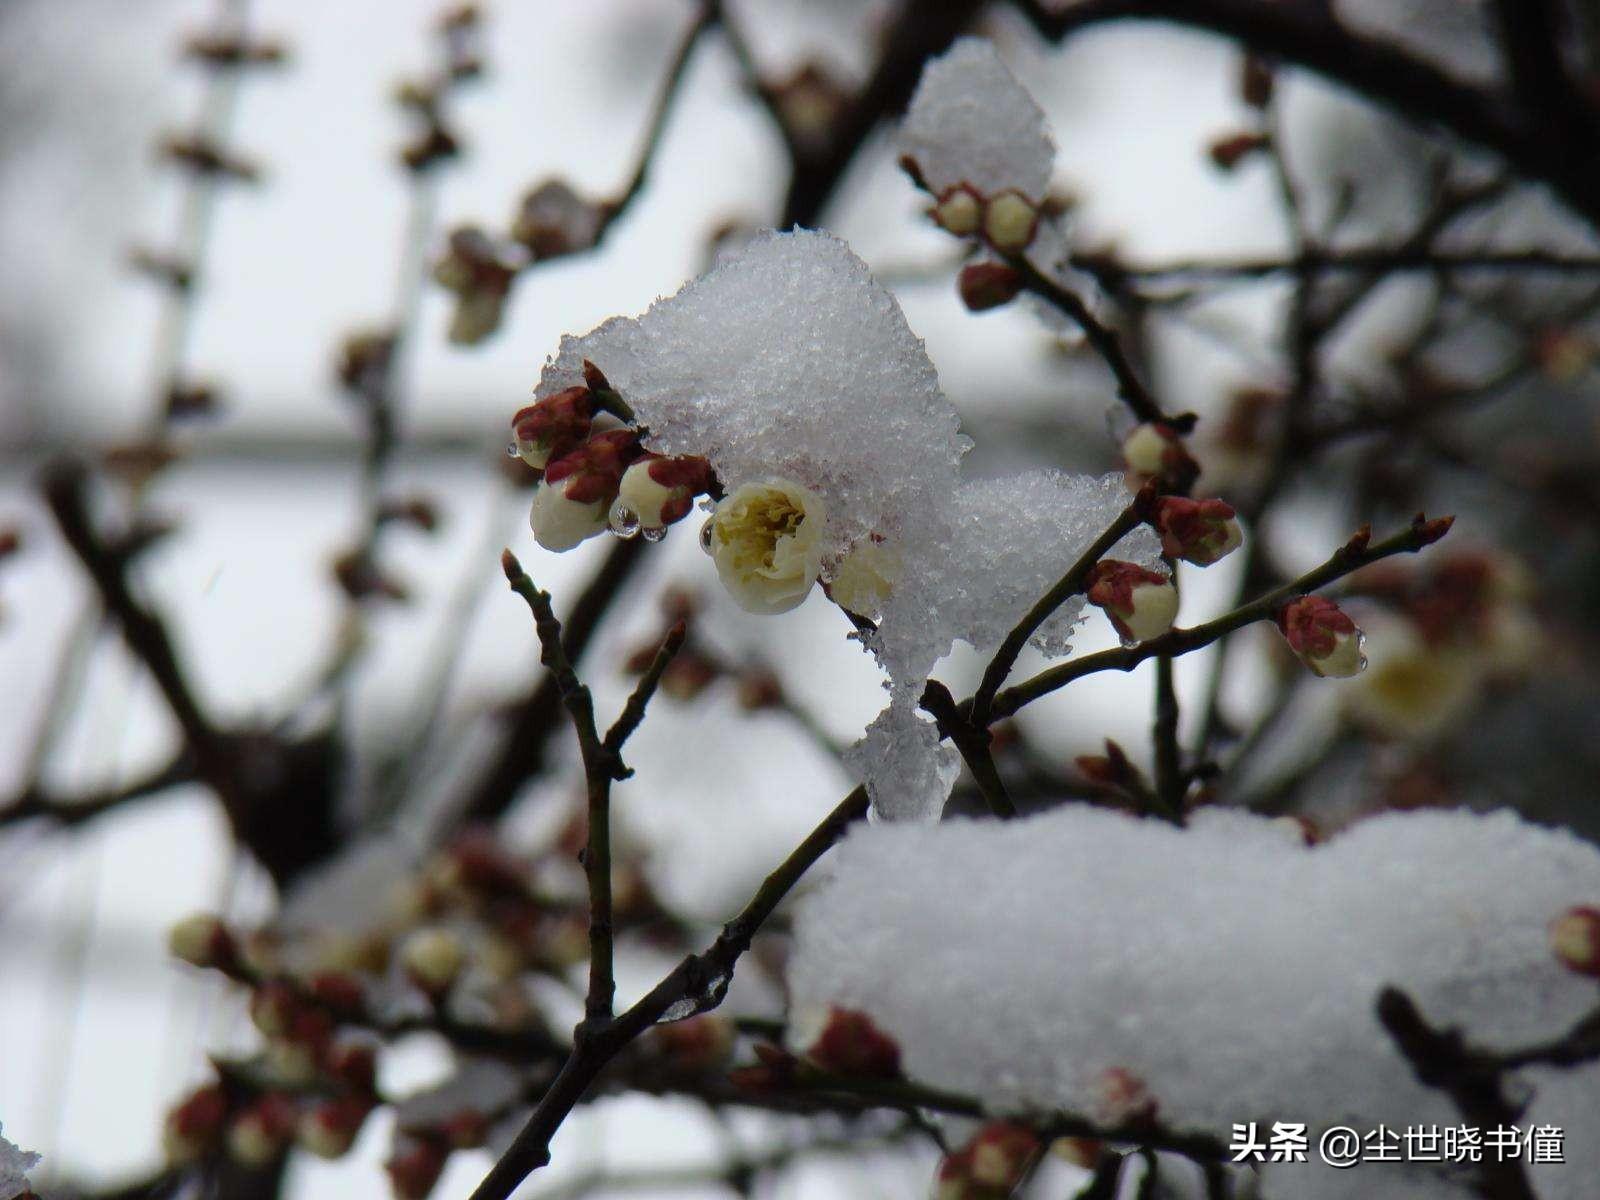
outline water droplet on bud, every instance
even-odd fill
[[[699,532],[699,540],[702,550],[708,554],[712,553],[712,545],[714,522],[714,518],[709,518],[702,525]]]
[[[612,504],[608,514],[608,524],[611,531],[619,537],[626,539],[632,538],[640,532],[640,520],[638,514],[622,500],[619,499]]]
[[[667,533],[666,527],[662,526],[651,527],[643,528],[641,532],[644,539],[650,542],[659,542],[663,540]]]
[[[520,457],[520,450],[517,442],[513,441],[507,445],[507,455],[512,458],[516,458]]]
[[[1358,673],[1366,670],[1369,662],[1366,650],[1366,632],[1357,629],[1358,667]]]

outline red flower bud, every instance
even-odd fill
[[[1089,602],[1104,610],[1125,643],[1133,643],[1150,639],[1170,630],[1178,610],[1179,600],[1176,588],[1167,576],[1132,563],[1115,560],[1104,560],[1094,566],[1087,577],[1086,595]]]
[[[163,1146],[168,1160],[175,1164],[193,1162],[218,1142],[228,1111],[228,1101],[222,1088],[214,1084],[199,1088],[169,1112],[164,1123]]]
[[[802,1053],[802,1057],[822,1070],[842,1075],[887,1078],[897,1077],[900,1073],[900,1048],[896,1042],[876,1026],[866,1013],[855,1010],[831,1007],[819,1034]]]
[[[589,435],[595,410],[594,397],[589,388],[580,385],[564,389],[518,411],[511,421],[518,454],[531,466],[542,470],[552,459],[561,457],[578,448]]]
[[[1015,298],[1022,288],[1022,276],[1016,269],[1004,263],[988,262],[975,262],[964,266],[958,277],[958,292],[963,303],[970,311],[981,312],[1005,305]]]
[[[1160,537],[1164,554],[1201,566],[1209,565],[1228,555],[1242,543],[1242,533],[1232,506],[1219,499],[1196,500],[1164,495],[1156,503],[1151,522]]]
[[[654,1040],[661,1053],[676,1065],[687,1070],[697,1070],[718,1066],[725,1062],[733,1048],[735,1031],[731,1020],[714,1014],[705,1014],[688,1019],[659,1025],[654,1029]]]
[[[1318,676],[1347,677],[1355,675],[1365,666],[1361,632],[1350,618],[1333,602],[1318,596],[1304,596],[1285,605],[1278,613],[1277,623],[1293,651]]]
[[[443,1143],[431,1138],[409,1138],[394,1151],[385,1165],[396,1200],[426,1200],[440,1177],[448,1158],[449,1150]]]
[[[1112,1128],[1119,1128],[1150,1123],[1155,1119],[1159,1106],[1155,1098],[1149,1093],[1143,1080],[1128,1070],[1119,1067],[1106,1069],[1097,1077],[1092,1085],[1091,1115],[1096,1122]]]

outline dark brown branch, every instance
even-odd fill
[[[809,1068],[792,1083],[797,1090],[852,1097],[874,1105],[911,1113],[920,1110],[986,1120],[993,1116],[977,1098],[905,1080],[847,1077],[817,1072]],[[1199,1161],[1215,1161],[1227,1157],[1223,1144],[1209,1135],[1184,1133],[1148,1123],[1127,1127],[1104,1126],[1073,1114],[1057,1113],[1030,1124],[1046,1140],[1062,1137],[1075,1137],[1112,1142],[1128,1142],[1177,1153]]]
[[[610,1022],[591,1025],[513,1143],[472,1194],[471,1200],[506,1200],[530,1173],[549,1162],[549,1141],[571,1110],[579,1103],[609,1061],[670,1011],[702,1011],[720,1004],[735,965],[749,947],[754,936],[811,866],[868,810],[866,789],[858,787],[846,797],[762,884],[753,898],[704,953],[687,957],[644,998]]]
[[[1193,415],[1168,416],[1141,380],[1115,333],[1100,321],[1081,298],[1036,268],[1022,256],[1014,256],[1007,259],[1022,275],[1025,289],[1059,310],[1083,330],[1086,337],[1115,377],[1119,396],[1139,421],[1165,423],[1185,433],[1195,425]]]
[[[1392,247],[1365,247],[1349,249],[1310,248],[1291,256],[1209,261],[1200,260],[1130,265],[1108,255],[1074,256],[1073,263],[1115,290],[1129,283],[1199,282],[1258,279],[1280,274],[1361,271],[1404,272],[1429,271],[1539,272],[1557,274],[1600,274],[1600,256],[1572,255],[1536,248],[1502,251],[1445,250],[1410,244]]]
[[[604,738],[604,749],[614,759],[620,775],[622,771],[620,753],[625,743],[642,721],[647,707],[655,692],[665,671],[684,644],[687,634],[687,623],[680,619],[672,627],[614,723]]]
[[[1379,38],[1365,36],[1342,25],[1325,5],[1284,3],[1279,0],[1082,0],[1062,10],[1047,9],[1039,0],[1013,0],[1041,35],[1054,42],[1085,28],[1120,20],[1156,20],[1181,24],[1230,38],[1257,52],[1308,68],[1410,118],[1440,126],[1461,138],[1495,152],[1527,178],[1548,182],[1575,211],[1593,223],[1600,220],[1600,179],[1592,169],[1593,144],[1575,143],[1511,96],[1496,90],[1474,87]]]
[[[193,695],[165,625],[134,596],[125,576],[126,560],[105,543],[94,528],[88,509],[89,472],[77,459],[61,459],[47,466],[40,479],[41,491],[64,540],[89,575],[109,617],[117,624],[130,651],[150,672],[189,743],[203,760],[220,745],[220,734]]]
[[[854,157],[881,120],[903,112],[920,77],[923,62],[947,49],[984,7],[984,0],[944,0],[936,4],[903,3],[893,25],[883,35],[885,50],[871,78],[838,119],[827,140],[825,152],[796,159],[778,228],[815,225]]]
[[[489,821],[504,813],[515,800],[521,785],[542,770],[550,741],[562,722],[561,694],[553,676],[542,677],[521,700],[509,709],[504,740],[487,769],[474,782],[462,809],[465,821]],[[613,539],[597,573],[580,594],[563,622],[563,648],[570,662],[579,663],[604,616],[643,559],[643,540]]]
[[[971,701],[971,719],[976,726],[987,726],[994,697],[1007,678],[1029,640],[1061,605],[1084,590],[1089,572],[1118,542],[1141,522],[1140,505],[1137,501],[1124,509],[1107,529],[1090,545],[1073,565],[1008,634],[989,662]]]
[[[1521,1114],[1505,1095],[1501,1067],[1494,1059],[1472,1051],[1459,1031],[1433,1029],[1404,991],[1388,986],[1377,999],[1377,1017],[1424,1086],[1446,1093],[1470,1125],[1486,1130],[1513,1125]],[[1481,1194],[1492,1200],[1537,1200],[1519,1159],[1485,1156],[1477,1165]]]
[[[37,785],[23,792],[14,803],[0,810],[0,826],[32,819],[42,819],[59,826],[71,826],[83,823],[135,801],[156,796],[175,786],[195,779],[194,765],[189,755],[181,753],[161,767],[122,786],[74,795],[54,794]]]
[[[522,597],[532,611],[541,648],[541,661],[551,673],[577,736],[586,778],[588,833],[583,859],[589,897],[589,933],[590,963],[585,1024],[578,1029],[581,1044],[586,1026],[612,1020],[615,986],[613,962],[614,948],[610,829],[610,793],[615,757],[603,744],[597,730],[591,693],[579,680],[562,645],[562,631],[547,594],[537,589],[509,549],[502,555],[502,566],[511,589]]]
[[[940,733],[954,744],[972,775],[992,814],[1001,819],[1010,819],[1018,816],[1018,811],[999,773],[990,747],[991,735],[988,729],[966,715],[943,683],[930,679],[925,686],[919,705],[935,717]]]

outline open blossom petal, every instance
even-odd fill
[[[766,614],[782,612],[800,605],[820,574],[827,507],[817,494],[789,479],[776,479],[741,486],[720,503],[711,521],[710,547],[720,579],[741,606],[751,612]]]

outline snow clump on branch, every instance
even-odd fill
[[[860,827],[841,844],[826,884],[801,903],[789,976],[794,1014],[833,1008],[862,1011],[901,1048],[906,1076],[917,1083],[979,1097],[996,1116],[1043,1116],[1060,1110],[1107,1122],[1096,1106],[1114,1072],[1140,1080],[1162,1127],[1229,1138],[1234,1123],[1306,1122],[1314,1161],[1267,1169],[1285,1195],[1433,1194],[1383,1190],[1367,1164],[1350,1188],[1349,1175],[1314,1166],[1318,1130],[1341,1123],[1363,1129],[1461,1123],[1447,1095],[1422,1085],[1377,1020],[1374,1003],[1384,987],[1403,988],[1434,1028],[1464,1028],[1474,1045],[1502,1051],[1559,1037],[1596,1007],[1593,979],[1562,958],[1551,922],[1600,896],[1600,851],[1567,833],[1531,826],[1510,813],[1423,812],[1380,815],[1313,847],[1279,821],[1217,810],[1197,812],[1186,830],[1099,809],[1072,807],[1025,820]],[[1536,1091],[1521,1125],[1552,1124],[1586,1108],[1600,1111],[1600,1069],[1591,1063],[1572,1069],[1548,1096]],[[1546,1200],[1578,1199],[1600,1168],[1600,1146],[1567,1139],[1567,1164],[1530,1167]]]

